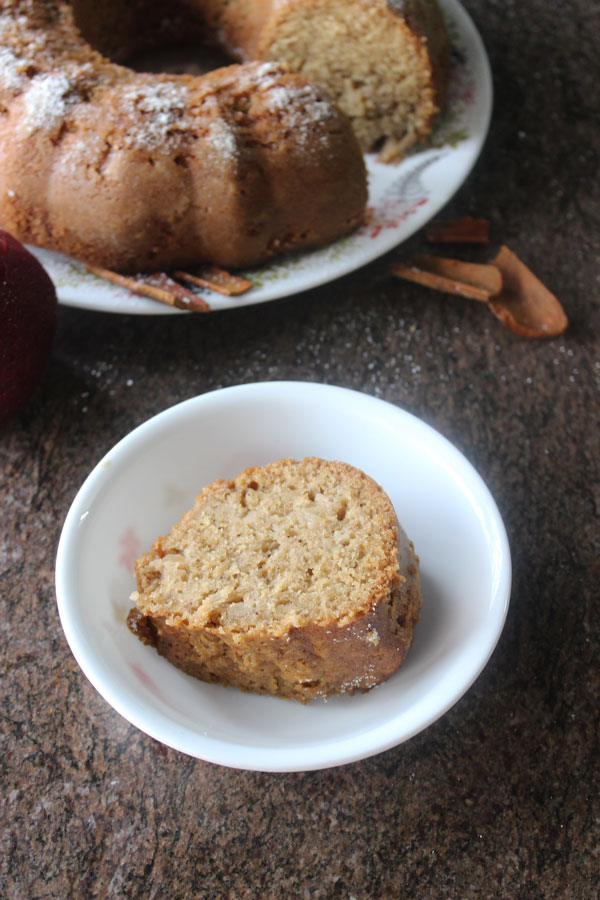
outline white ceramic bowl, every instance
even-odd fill
[[[329,767],[364,758],[399,744],[432,723],[461,697],[484,667],[502,630],[510,595],[511,563],[506,533],[494,500],[472,465],[440,434],[410,414],[390,404],[347,389],[310,383],[272,382],[238,386],[195,397],[156,416],[123,438],[90,473],[71,506],[59,542],[56,570],[58,607],[65,634],[79,665],[98,691],[122,716],[155,739],[192,756],[231,767],[267,771],[301,771]],[[133,559],[177,520],[203,486],[218,477],[232,477],[249,465],[308,455],[344,460],[366,471],[385,488],[421,559],[423,610],[406,663],[391,679],[366,694],[338,697],[306,704],[205,684],[177,670],[129,632],[125,623],[134,584]]]

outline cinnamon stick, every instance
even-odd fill
[[[467,284],[480,289],[491,296],[499,292],[502,288],[502,276],[499,269],[494,264],[483,264],[467,262],[451,258],[432,256],[421,254],[414,257],[413,263],[420,268],[453,280]]]
[[[229,296],[238,296],[248,291],[253,286],[252,282],[239,276],[236,276],[226,271],[213,266],[207,266],[197,273],[193,274],[178,270],[173,273],[177,278],[220,293]]]
[[[489,272],[493,267],[461,262],[457,260],[451,261],[444,260],[440,266],[430,257],[420,257],[407,264],[397,263],[392,263],[389,270],[396,276],[448,294],[458,295],[483,302],[488,302],[493,293],[501,287],[501,280],[499,272]],[[486,270],[482,273],[474,270]],[[450,266],[443,264],[451,262]]]
[[[210,312],[210,306],[205,300],[176,282],[164,273],[154,273],[150,275],[140,275],[136,277],[125,276],[104,268],[86,264],[86,268],[95,275],[125,288],[134,293],[149,297],[164,304],[180,309],[197,312]]]
[[[426,227],[425,232],[426,240],[431,243],[467,243],[484,244],[489,242],[489,222],[483,218],[463,217],[458,219],[445,221],[441,220],[432,220]]]

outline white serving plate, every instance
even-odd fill
[[[398,165],[383,165],[371,154],[366,156],[369,181],[369,222],[352,235],[322,249],[293,255],[243,273],[255,286],[240,297],[225,297],[210,291],[197,291],[215,311],[265,302],[289,296],[329,282],[353,271],[376,259],[407,239],[434,217],[462,185],[476,161],[487,135],[492,107],[492,77],[484,45],[470,17],[457,0],[439,0],[447,23],[453,50],[452,68],[447,105],[428,144],[411,154]],[[61,254],[30,247],[54,280],[60,304],[110,313],[170,315],[182,312],[135,294],[86,272],[83,265]]]
[[[58,607],[66,637],[81,668],[98,691],[122,716],[153,738],[194,757],[231,767],[265,771],[302,771],[341,765],[384,751],[422,731],[456,703],[483,669],[501,633],[509,600],[511,576],[510,552],[501,516],[483,480],[459,451],[431,427],[392,404],[343,388],[302,382],[272,382],[242,385],[202,395],[168,409],[132,431],[99,462],[81,487],[66,518],[58,549],[56,575]],[[206,684],[182,673],[131,634],[124,623],[134,587],[133,559],[176,521],[204,485],[218,477],[233,477],[248,465],[307,455],[344,460],[368,472],[387,492],[421,559],[423,610],[406,663],[391,679],[365,694],[302,703]]]

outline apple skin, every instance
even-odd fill
[[[21,408],[29,398],[40,379],[51,350],[55,327],[57,303],[55,288],[49,276],[34,256],[17,240],[0,228],[0,424],[4,422]]]

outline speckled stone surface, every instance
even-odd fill
[[[572,323],[565,336],[546,342],[527,342],[504,329],[482,306],[389,279],[386,264],[424,246],[422,235],[353,275],[302,296],[211,316],[125,317],[61,308],[52,359],[33,399],[1,432],[2,509],[0,546],[2,707],[0,896],[9,900],[263,898],[370,900],[374,898],[589,900],[600,891],[598,804],[599,383],[599,155],[598,56],[593,37],[600,27],[598,5],[587,0],[467,0],[493,64],[496,98],[490,138],[472,175],[443,213],[487,217],[492,225],[492,245],[478,256],[488,256],[505,241],[561,299]],[[437,722],[412,740],[371,759],[334,769],[300,774],[268,774],[231,770],[183,756],[138,732],[108,706],[81,673],[66,643],[56,610],[52,570],[60,528],[75,493],[95,462],[131,428],[177,401],[224,386],[271,379],[298,379],[344,385],[390,401],[418,415],[453,441],[477,467],[495,496],[509,531],[514,569],[512,600],[505,629],[487,668],[463,698]]]

